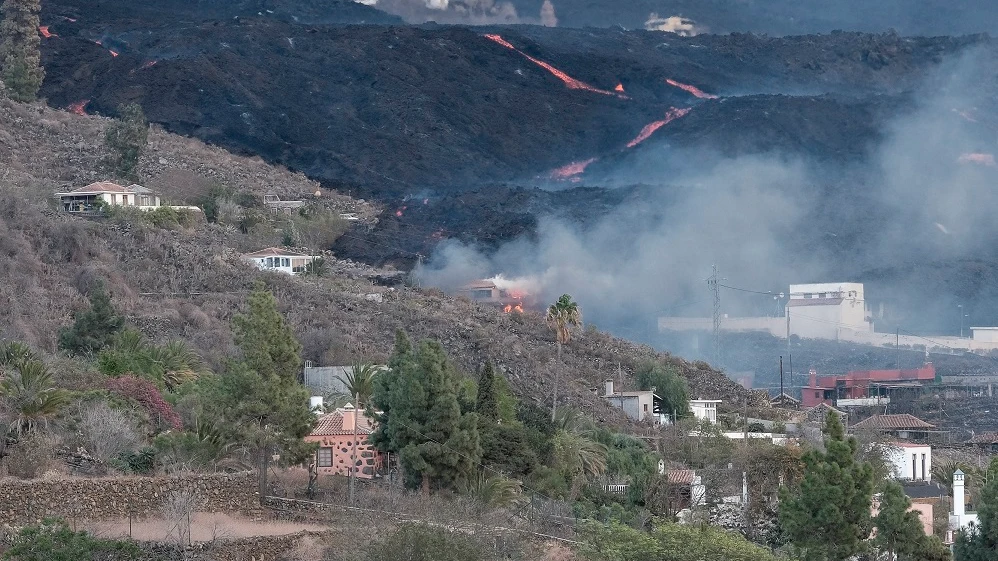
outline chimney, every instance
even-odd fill
[[[953,475],[953,515],[957,516],[961,516],[965,515],[964,477],[966,475],[958,468]]]
[[[605,382],[605,396],[612,396],[614,393],[614,383],[612,379],[606,379]]]
[[[810,383],[809,387],[814,388],[818,387],[817,386],[817,373],[815,369],[811,368],[809,372],[810,379]]]
[[[351,431],[355,429],[356,415],[356,410],[352,404],[348,403],[342,408],[341,412],[343,419],[342,426],[343,430]]]

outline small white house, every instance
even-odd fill
[[[717,406],[722,400],[712,400],[696,399],[694,400],[689,400],[690,409],[695,418],[701,421],[706,420],[715,425],[717,421]]]
[[[888,458],[892,464],[895,478],[900,480],[913,481],[931,481],[931,472],[932,466],[931,445],[905,442],[891,443],[891,448]]]
[[[630,418],[638,421],[651,420],[657,424],[667,424],[666,416],[660,411],[661,398],[655,395],[654,391],[649,390],[641,391],[615,391],[613,380],[605,380],[605,398],[612,405],[622,410]]]
[[[316,257],[280,248],[270,247],[250,253],[244,254],[243,258],[252,263],[262,270],[277,271],[289,274],[295,274],[304,272],[308,264],[313,261]]]
[[[160,197],[150,189],[140,185],[134,184],[124,186],[111,182],[97,182],[68,192],[55,193],[55,197],[58,198],[63,209],[68,212],[94,212],[102,205],[129,207],[145,211],[150,211],[166,206],[178,210],[201,211],[200,207],[192,206],[162,205]]]

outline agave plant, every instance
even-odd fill
[[[0,383],[0,398],[5,400],[14,417],[9,428],[18,436],[40,425],[47,425],[49,420],[57,416],[69,401],[68,393],[62,389],[53,386],[51,374],[42,361],[30,360],[10,369]]]

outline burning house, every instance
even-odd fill
[[[458,295],[464,296],[476,302],[497,307],[508,313],[515,312],[522,312],[535,306],[536,301],[532,294],[535,291],[529,290],[526,282],[506,279],[501,274],[496,277],[474,281],[465,285],[458,290]]]

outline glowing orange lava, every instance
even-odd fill
[[[66,108],[70,111],[78,115],[86,115],[85,108],[90,100],[88,99],[86,100],[82,100],[71,104]]]
[[[145,63],[141,68],[145,69],[153,66],[157,64],[158,61],[154,60]]]
[[[962,164],[968,164],[970,163],[987,166],[996,166],[995,156],[993,154],[981,153],[967,153],[960,156],[959,155],[958,162]]]
[[[49,26],[39,26],[39,32],[43,37],[48,38],[56,37],[59,36],[51,32]]]
[[[618,84],[614,89],[616,92],[623,93],[625,90],[623,85],[621,84],[623,83],[618,83]]]
[[[571,163],[553,170],[550,175],[553,179],[568,179],[583,173],[588,166],[597,160],[597,158],[588,158],[590,159]]]
[[[522,304],[518,303],[515,306],[508,304],[503,308],[504,313],[509,313],[514,312],[523,313],[523,309]]]
[[[398,217],[402,217],[404,213],[405,210],[407,210],[407,206],[403,206],[394,213]]]
[[[678,109],[673,107],[668,110],[664,119],[652,122],[645,126],[634,139],[627,143],[627,148],[632,148],[650,137],[654,132],[678,118],[685,116],[691,109],[687,108]]]
[[[515,51],[530,61],[543,68],[562,81],[570,89],[576,89],[598,93],[604,95],[616,95],[622,98],[627,98],[621,94],[597,88],[574,78],[550,64],[533,57],[516,48],[497,34],[486,34],[484,37],[497,43],[502,46]]]
[[[683,90],[700,99],[717,99],[718,95],[709,94],[692,85],[680,83],[672,79],[666,79],[666,83]]]

